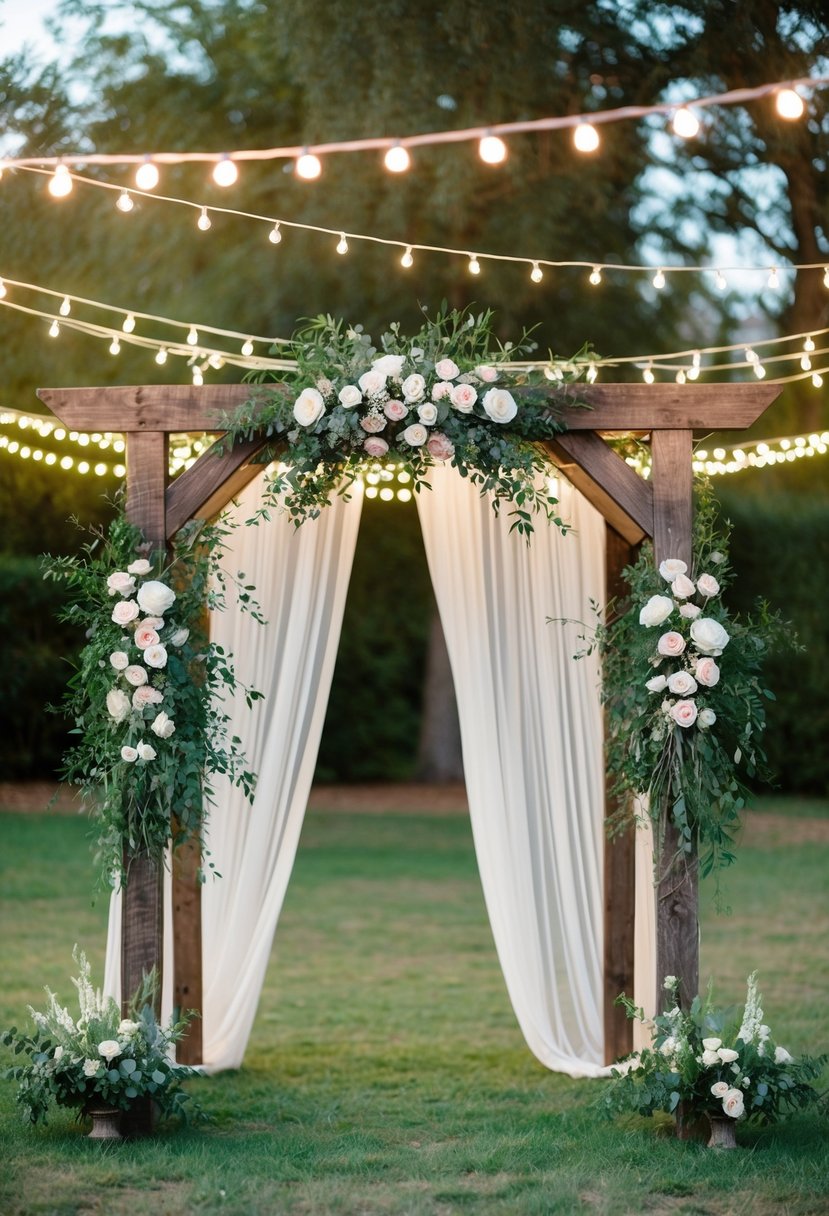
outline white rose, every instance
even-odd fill
[[[648,691],[655,693],[663,691],[667,686],[668,681],[664,675],[656,675],[648,680],[645,685]]]
[[[408,445],[417,447],[423,445],[426,441],[428,437],[428,433],[425,427],[420,423],[414,423],[407,427],[403,432],[403,438]]]
[[[678,574],[673,581],[671,585],[671,589],[674,597],[685,599],[694,594],[696,589],[694,583],[684,574]]]
[[[60,1044],[54,1048],[53,1059],[58,1062],[62,1057],[64,1053],[64,1049]]]
[[[117,721],[121,721],[126,717],[130,710],[130,700],[122,690],[115,688],[109,691],[106,698],[107,709],[113,719]]]
[[[423,376],[417,373],[413,373],[406,378],[402,383],[402,390],[406,401],[410,403],[420,400],[424,396],[425,388],[425,380]]]
[[[144,650],[144,660],[148,666],[156,669],[160,669],[166,666],[168,657],[166,648],[162,643],[148,648]]]
[[[666,975],[664,978],[662,988],[667,991],[671,991],[678,986],[678,980],[676,976],[672,975]]]
[[[134,575],[143,576],[147,575],[152,569],[151,563],[146,559],[141,558],[135,561],[127,567],[129,573]]]
[[[507,389],[491,388],[484,395],[482,403],[485,412],[493,421],[502,424],[507,424],[514,418],[517,412],[517,405],[512,395]]]
[[[687,567],[686,563],[678,559],[664,559],[659,566],[659,573],[667,582],[673,582],[678,575],[687,573]]]
[[[647,627],[659,626],[670,616],[674,609],[674,604],[672,599],[666,596],[654,595],[647,602],[640,611],[639,618],[639,623]]]
[[[459,374],[460,370],[456,363],[447,357],[437,362],[435,366],[435,373],[441,380],[448,381],[454,380]]]
[[[777,1064],[785,1064],[793,1061],[793,1058],[789,1052],[784,1048],[778,1045],[775,1049],[774,1062]]]
[[[320,392],[314,388],[305,388],[295,401],[292,414],[299,425],[307,427],[312,426],[325,412],[324,400]]]
[[[179,628],[171,637],[170,641],[173,646],[180,647],[187,641],[190,632],[188,628]]]
[[[138,753],[136,749],[130,746],[123,746],[121,750],[120,754],[123,761],[130,763],[132,763],[136,761],[138,757]]]
[[[163,617],[164,612],[168,610],[176,600],[175,592],[161,582],[152,580],[143,584],[139,589],[137,596],[138,605],[145,614],[155,617]],[[148,626],[151,622],[145,622]]]
[[[385,387],[387,376],[375,368],[373,368],[359,377],[358,384],[363,393],[367,395],[372,395],[381,392]]]
[[[667,680],[667,685],[670,692],[679,696],[686,696],[693,695],[697,690],[697,683],[691,675],[687,671],[681,670],[671,674]]]
[[[719,1099],[722,1099],[729,1090],[731,1088],[727,1082],[723,1081],[719,1081],[710,1086],[710,1092]]]
[[[129,660],[127,654],[122,651],[116,651],[111,654],[109,659],[110,663],[115,670],[122,671],[129,665]]]
[[[710,1037],[702,1039],[702,1045],[705,1051],[717,1051],[722,1046],[722,1042],[721,1038],[715,1037]]]
[[[712,1067],[720,1063],[720,1059],[716,1051],[710,1050],[705,1050],[702,1055],[701,1061],[704,1067]]]
[[[693,621],[690,627],[690,635],[698,650],[715,656],[720,655],[729,642],[729,635],[722,625],[712,618],[700,617]]]
[[[437,420],[437,409],[435,405],[431,403],[422,403],[418,408],[418,416],[420,421],[426,425],[433,425]]]
[[[136,664],[128,666],[124,671],[124,676],[128,682],[134,687],[138,687],[148,682],[148,673],[144,667]]]
[[[350,384],[343,387],[338,394],[338,398],[341,404],[347,408],[351,408],[360,404],[362,400],[362,393],[356,385]]]
[[[451,395],[453,390],[453,385],[447,381],[436,381],[433,386],[431,392],[432,401],[439,401],[447,398],[451,399]]]
[[[720,590],[720,586],[717,580],[712,576],[708,574],[702,574],[697,581],[697,589],[704,597],[709,598],[717,595]]]
[[[125,1019],[120,1022],[118,1029],[118,1033],[122,1035],[130,1035],[135,1033],[139,1029],[139,1025],[137,1022]]]
[[[723,1097],[722,1102],[723,1110],[725,1114],[735,1119],[740,1118],[744,1112],[744,1096],[741,1090],[732,1087]]]
[[[490,383],[497,379],[498,372],[496,368],[486,365],[479,365],[474,370],[474,374],[482,381]]]
[[[372,368],[383,375],[394,379],[399,380],[405,360],[405,356],[399,355],[387,354],[374,360],[372,364]]]
[[[117,571],[108,576],[107,581],[107,585],[110,596],[118,594],[124,597],[132,595],[135,588],[135,579],[128,573]]]
[[[98,1053],[108,1061],[121,1054],[121,1048],[119,1044],[116,1040],[105,1040],[100,1043],[98,1047]]]
[[[96,1075],[100,1066],[100,1060],[86,1059],[84,1061],[83,1068],[84,1076],[90,1078]]]
[[[711,708],[703,708],[698,715],[698,723],[701,728],[707,729],[714,725],[716,721],[716,714]]]
[[[720,1047],[717,1052],[720,1059],[724,1064],[733,1063],[739,1059],[739,1054],[736,1050]]]
[[[162,710],[156,717],[151,725],[151,730],[160,738],[167,739],[175,732],[175,722]]]
[[[137,745],[138,758],[144,761],[149,761],[155,759],[157,754],[154,748],[146,743],[142,742]]]
[[[122,600],[115,604],[111,616],[113,622],[123,626],[128,624],[137,618],[139,614],[139,607],[134,600]]]
[[[720,669],[712,657],[707,656],[698,659],[695,665],[695,674],[697,682],[707,687],[714,687],[719,682],[720,676]]]
[[[470,414],[477,399],[477,391],[472,385],[463,383],[454,386],[450,395],[450,400],[453,407],[460,412]]]
[[[142,710],[147,706],[151,704],[157,704],[163,702],[163,695],[160,690],[152,688],[149,684],[145,684],[136,688],[132,696],[132,704],[134,709]]]
[[[684,603],[679,607],[680,615],[686,619],[694,619],[700,615],[702,610],[699,606],[689,603]]]

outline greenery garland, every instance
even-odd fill
[[[536,348],[525,333],[518,344],[496,342],[492,332],[492,312],[449,311],[444,303],[438,316],[407,339],[393,323],[376,346],[359,325],[351,327],[329,316],[318,316],[294,335],[291,350],[297,369],[279,374],[280,385],[258,388],[240,410],[225,420],[229,443],[263,434],[278,440],[257,457],[265,463],[284,455],[285,462],[270,477],[265,511],[280,500],[296,525],[319,514],[334,493],[346,494],[357,477],[384,462],[402,463],[419,493],[433,464],[447,462],[492,497],[495,511],[508,502],[513,529],[527,537],[533,530],[532,515],[540,510],[548,520],[562,526],[547,486],[550,462],[538,444],[566,430],[555,406],[580,404],[572,386],[588,368],[587,346],[568,362],[551,360],[546,371],[512,371],[503,365],[522,358]],[[510,391],[519,385],[524,389],[518,403]]]
[[[195,837],[204,846],[203,831],[212,794],[211,775],[226,775],[251,798],[256,778],[247,768],[239,738],[228,734],[229,717],[221,710],[222,697],[242,689],[249,704],[263,695],[237,681],[229,654],[207,637],[207,609],[223,609],[227,582],[218,562],[230,528],[194,520],[178,533],[169,564],[162,554],[152,554],[140,531],[119,513],[106,534],[98,532],[79,557],[45,557],[43,577],[67,583],[71,601],[59,616],[88,638],[64,697],[63,710],[74,720],[77,742],[64,756],[63,778],[81,786],[85,801],[97,823],[97,850],[105,885],[117,886],[125,881],[128,857],[142,852],[161,859],[168,844]],[[234,579],[239,605],[261,621],[250,587]]]

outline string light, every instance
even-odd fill
[[[493,165],[503,163],[507,156],[507,146],[500,137],[492,134],[486,134],[480,140],[478,146],[478,153],[483,162]]]
[[[168,355],[166,348],[162,347],[157,351],[155,358],[155,362],[160,365],[164,365],[167,361]]]
[[[72,178],[66,165],[59,162],[56,166],[48,184],[49,193],[55,198],[62,198],[67,196],[72,192],[73,186]]]
[[[577,151],[585,154],[595,152],[599,147],[600,143],[600,139],[598,131],[592,123],[586,122],[581,122],[574,128],[573,135],[573,144]]]
[[[387,170],[393,173],[401,173],[408,170],[411,163],[411,159],[408,150],[398,142],[392,145],[387,151],[384,158],[384,163]]]
[[[752,366],[756,377],[761,380],[766,377],[766,371],[758,357]]]
[[[692,111],[687,107],[683,106],[676,110],[672,120],[672,128],[675,134],[685,139],[691,139],[696,137],[700,129],[700,122]]]
[[[249,337],[243,344],[241,348],[241,352],[245,357],[252,355],[254,350],[253,340]]]
[[[662,290],[665,286],[666,281],[663,269],[659,267],[652,280],[652,284],[655,289]]]
[[[149,192],[155,189],[159,182],[160,178],[158,169],[148,156],[145,160],[138,168],[135,175],[135,183],[138,189]]]
[[[676,382],[681,385],[684,385],[686,382],[686,373],[684,369],[680,369],[676,375]]]
[[[718,291],[723,292],[726,290],[728,285],[725,276],[721,270],[717,270],[715,276],[715,286]]]
[[[136,320],[134,314],[128,313],[123,322],[122,327],[123,332],[128,334],[134,332],[136,325]]]
[[[116,335],[112,340],[109,347],[109,351],[111,355],[116,356],[120,353],[121,348],[119,340]]]
[[[469,260],[468,269],[470,273],[476,275],[480,274],[481,267],[476,254],[468,254]]]
[[[594,266],[589,276],[589,281],[591,285],[596,286],[600,285],[602,282],[602,276],[600,266]]]
[[[224,154],[220,160],[215,165],[212,176],[215,183],[221,187],[226,188],[235,184],[238,179],[238,170],[236,165],[229,155]]]
[[[7,289],[3,280],[0,278],[0,299],[6,298],[7,294]]]
[[[538,283],[543,279],[543,273],[538,262],[533,262],[530,276],[532,281]]]
[[[780,285],[779,280],[778,268],[773,267],[770,271],[767,281],[767,287],[773,290],[778,290]]]
[[[314,180],[320,176],[322,167],[319,158],[306,150],[297,159],[295,165],[296,175],[305,180]]]
[[[64,296],[59,309],[60,315],[64,317],[70,315],[71,309],[70,297]]]
[[[812,385],[816,388],[821,388],[823,385],[823,378],[821,374],[817,372],[814,372],[811,378]]]
[[[125,189],[121,191],[116,202],[116,207],[123,213],[128,213],[132,211],[134,207],[134,202],[129,192]]]
[[[280,224],[277,222],[270,231],[268,237],[271,244],[279,244],[282,240],[282,235],[280,229]]]
[[[210,230],[212,223],[207,211],[206,207],[202,206],[200,210],[200,214],[197,221],[197,227],[202,231]]]
[[[643,379],[645,383],[650,384],[654,384],[655,377],[650,363],[643,371]]]
[[[191,326],[187,334],[186,340],[189,345],[193,346],[198,344],[199,338],[197,329],[193,326]]]
[[[340,255],[345,255],[348,251],[348,244],[345,233],[341,233],[340,238],[336,247],[336,252]]]
[[[803,100],[794,88],[783,88],[776,92],[775,104],[777,112],[780,117],[788,121],[798,120],[803,114],[805,108]]]
[[[60,327],[57,320],[54,320],[51,325],[49,329],[49,335],[54,338],[58,337],[60,333]]]
[[[194,367],[192,371],[192,382],[194,386],[201,386],[204,382],[203,374],[200,368]]]
[[[403,254],[400,259],[401,266],[408,269],[413,265],[413,255],[411,246],[407,246]]]
[[[811,370],[811,361],[810,357],[808,353],[804,352],[800,359],[800,366],[802,370],[806,371]]]
[[[813,339],[811,335],[808,335],[803,343],[803,347],[804,351],[811,352],[815,350],[815,344]]]

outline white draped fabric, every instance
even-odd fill
[[[458,701],[466,782],[474,840],[486,904],[510,999],[529,1048],[546,1067],[578,1077],[602,1074],[602,855],[604,803],[602,729],[597,657],[574,661],[579,629],[546,622],[548,617],[592,621],[591,600],[604,604],[604,521],[567,482],[560,486],[561,514],[574,528],[566,537],[555,527],[538,522],[530,546],[510,530],[506,511],[498,518],[473,485],[450,468],[439,468],[432,477],[433,490],[417,497],[429,567],[446,637]]]

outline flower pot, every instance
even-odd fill
[[[120,1128],[121,1113],[119,1109],[111,1107],[92,1107],[87,1112],[92,1119],[92,1128],[87,1138],[107,1140],[115,1140],[123,1138]]]
[[[708,1148],[731,1149],[736,1149],[736,1121],[730,1116],[709,1114],[708,1118],[710,1127],[710,1137],[707,1143]]]

